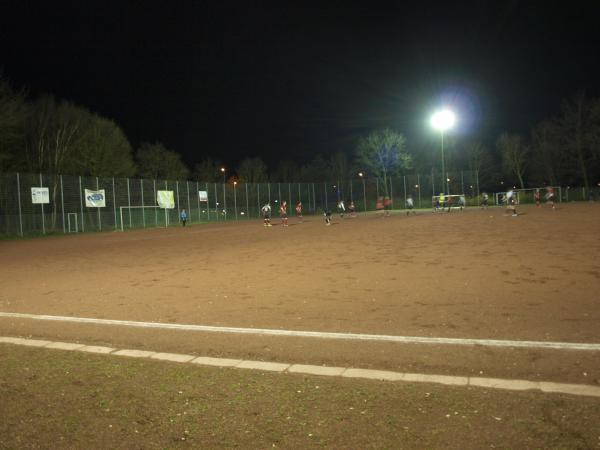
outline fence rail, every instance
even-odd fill
[[[385,184],[378,178],[361,178],[332,182],[266,183],[210,183],[191,181],[154,180],[42,174],[0,173],[0,235],[17,235],[101,231],[151,227],[167,227],[179,224],[179,212],[184,208],[188,213],[188,223],[255,219],[259,217],[261,205],[269,201],[276,212],[280,201],[287,201],[289,214],[293,217],[295,204],[301,200],[305,214],[317,214],[328,208],[335,210],[338,200],[353,201],[358,212],[375,210],[378,197],[389,196],[395,209],[405,208],[407,196],[412,196],[416,208],[430,208],[432,196],[440,193],[443,180],[440,174],[412,175],[389,178]],[[447,175],[449,193],[464,194],[468,205],[479,205],[479,180],[476,172],[464,171]],[[104,190],[104,207],[89,206],[85,196],[85,189],[96,191]],[[158,208],[156,193],[160,190],[173,192],[174,209]],[[47,203],[34,203],[32,188],[48,188]],[[200,198],[199,191],[207,193],[206,201]],[[571,199],[575,199],[576,190],[570,189]]]

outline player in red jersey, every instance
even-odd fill
[[[295,207],[296,215],[298,218],[300,223],[304,222],[303,221],[302,208],[302,203],[299,201]]]
[[[279,209],[281,220],[281,224],[285,227],[289,226],[288,225],[287,208],[287,203],[286,201],[282,201]]]

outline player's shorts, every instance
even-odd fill
[[[271,215],[269,214],[263,214],[263,218],[266,219],[270,219],[271,217]]]
[[[282,219],[286,219],[287,217],[287,213],[283,214],[280,214],[280,216]]]

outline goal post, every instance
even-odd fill
[[[462,211],[466,206],[466,196],[463,194],[453,194],[451,195],[436,195],[432,196],[432,207],[435,213],[437,211],[442,211],[446,208],[449,212],[452,209],[458,209]]]
[[[169,216],[166,208],[163,208],[159,206],[119,206],[120,214],[120,219],[121,231],[124,232],[124,211],[125,215],[129,214],[130,219],[134,213],[139,211],[143,220],[139,221],[142,225],[143,228],[146,222],[145,217],[146,211],[151,212],[153,216],[157,210],[164,209],[165,213],[165,228],[168,227],[169,221]],[[135,226],[131,226],[131,228],[135,228]]]
[[[546,186],[540,187],[518,189],[511,189],[515,196],[515,204],[535,204],[535,195],[536,191],[539,191],[540,197],[540,202],[544,202],[548,200],[549,189],[553,189],[556,202],[562,202],[562,190],[560,186]],[[504,192],[499,192],[495,193],[495,205],[501,205],[505,204],[508,191]]]

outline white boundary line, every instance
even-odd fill
[[[213,326],[132,321],[45,315],[37,315],[20,313],[0,312],[0,317],[50,321],[111,325],[144,328],[167,329],[189,331],[280,336],[293,337],[307,337],[327,339],[389,342],[422,344],[483,346],[492,347],[511,347],[574,350],[600,351],[600,344],[590,343],[580,343],[558,342],[474,339],[423,337],[363,334],[285,330],[250,328],[222,327]]]
[[[195,364],[205,366],[238,368],[285,373],[298,373],[310,375],[366,379],[385,381],[395,381],[419,383],[430,383],[455,386],[475,386],[481,388],[521,391],[532,390],[547,393],[557,393],[581,396],[600,397],[600,387],[591,385],[508,379],[409,373],[353,368],[319,366],[273,362],[224,359],[182,354],[156,352],[95,346],[87,346],[83,344],[40,340],[35,340],[0,336],[0,343],[68,351],[77,351],[91,353],[134,358],[146,358],[185,364]]]

